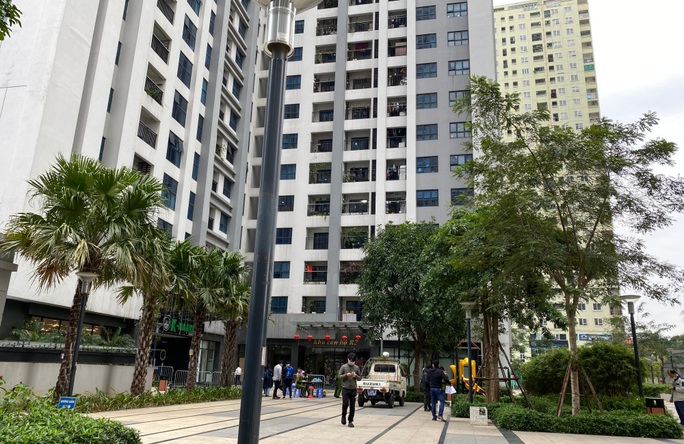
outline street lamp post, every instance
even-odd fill
[[[622,295],[621,298],[623,301],[627,302],[628,312],[630,316],[632,338],[635,358],[635,364],[637,372],[637,379],[638,385],[639,395],[642,399],[644,396],[643,391],[643,387],[641,370],[638,347],[634,314],[635,313],[634,304],[640,297],[639,295]]]
[[[271,58],[269,69],[262,161],[262,168],[257,217],[257,227],[254,252],[252,290],[250,305],[250,316],[248,320],[244,367],[244,381],[241,402],[238,436],[238,444],[258,443],[260,421],[262,380],[263,368],[266,364],[266,341],[268,310],[268,303],[270,296],[276,226],[280,153],[282,138],[283,104],[286,58],[293,50],[294,28],[294,18],[297,12],[302,12],[318,4],[322,0],[256,0],[262,6],[267,8],[267,21],[265,51]]]
[[[67,393],[68,396],[72,396],[74,385],[81,338],[82,328],[87,300],[89,294],[92,281],[97,277],[97,273],[85,271],[80,271],[76,273],[78,277],[81,285],[80,289],[81,297],[81,302],[75,341],[72,355],[70,375]]]
[[[469,374],[468,379],[469,383],[468,392],[468,398],[469,404],[472,404],[473,398],[473,390],[474,378],[472,366],[471,349],[471,309],[475,306],[475,302],[461,302],[462,307],[465,311],[465,316],[467,328],[467,354],[468,372]]]

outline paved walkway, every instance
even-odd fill
[[[501,431],[491,424],[484,426],[471,425],[468,419],[452,418],[446,423],[432,421],[430,413],[423,411],[422,404],[410,403],[390,409],[383,404],[356,409],[355,428],[351,429],[340,424],[341,400],[334,398],[312,399],[301,398],[276,400],[263,397],[260,428],[260,441],[269,444],[281,443],[314,444],[338,442],[359,443],[392,443],[497,444],[684,444],[684,439],[676,440],[523,432]],[[90,416],[115,419],[140,431],[144,444],[173,443],[193,444],[236,443],[238,433],[240,400],[215,402],[97,413]]]

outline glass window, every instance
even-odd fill
[[[416,157],[416,173],[433,173],[438,172],[438,156],[430,156],[428,157]]]
[[[277,228],[276,233],[276,244],[291,244],[292,242],[292,228]]]
[[[451,155],[450,158],[450,171],[454,171],[458,168],[456,167],[463,165],[474,158],[472,154],[460,154],[458,155]]]
[[[451,201],[453,205],[462,205],[466,202],[467,198],[473,196],[474,192],[473,188],[451,188]]]
[[[426,78],[430,78],[437,77],[437,63],[427,63],[423,64],[416,64],[416,77],[419,79]]]
[[[281,180],[294,180],[296,177],[296,164],[282,164],[281,166],[280,177]]]
[[[450,76],[465,75],[470,74],[470,69],[469,60],[458,60],[456,61],[449,61],[448,66],[448,73]]]
[[[194,48],[195,50],[196,36],[197,28],[189,17],[186,14],[185,18],[182,37],[183,39],[194,52]]]
[[[208,86],[208,81],[205,79],[203,79],[201,93],[201,103],[206,105],[207,92]]]
[[[163,180],[163,187],[161,194],[163,200],[165,205],[171,210],[175,210],[178,182],[171,177],[164,173]]]
[[[214,32],[215,21],[216,17],[216,15],[212,10],[210,17],[209,28],[209,32],[212,36]]]
[[[115,89],[111,88],[110,89],[108,100],[107,109],[106,108],[107,113],[109,113],[111,109],[113,98],[114,90]]]
[[[466,125],[466,122],[451,122],[450,125],[450,138],[466,138],[470,137],[470,133]]]
[[[115,65],[118,65],[122,47],[122,42],[118,42],[116,54],[115,59]]]
[[[416,10],[416,21],[419,21],[436,19],[436,5],[429,5],[431,6],[417,7]]]
[[[201,4],[201,0],[188,0],[188,3],[196,14],[199,14],[199,12]]]
[[[424,109],[437,108],[437,93],[427,93],[425,94],[417,94],[416,99],[417,99],[416,104],[416,109]]]
[[[287,195],[283,196],[279,196],[278,203],[278,211],[286,212],[290,212],[294,210],[294,195]]]
[[[295,21],[295,34],[300,34],[304,32],[304,20],[299,20]]]
[[[189,59],[181,51],[180,55],[177,73],[178,78],[182,81],[182,83],[189,87],[191,82],[192,70],[193,66]]]
[[[458,17],[467,16],[467,2],[460,2],[458,3],[451,3],[447,4],[447,17],[451,18],[454,17]]]
[[[196,139],[201,142],[202,138],[203,127],[204,117],[201,115],[199,115],[198,118],[198,123],[197,128]]]
[[[469,93],[467,90],[460,90],[458,91],[450,91],[449,94],[449,103],[450,107],[452,107],[457,103],[455,102],[463,98],[468,97]]]
[[[172,117],[178,122],[185,127],[186,119],[187,107],[188,103],[186,99],[177,91],[175,91],[174,101],[173,106],[172,113]]]
[[[287,313],[288,296],[273,296],[271,299],[271,313],[278,314],[283,314]]]
[[[208,70],[210,68],[212,51],[212,48],[208,43],[206,49],[205,62],[205,66]]]
[[[232,188],[234,184],[228,177],[225,177],[223,183],[223,189],[222,191],[223,195],[229,198],[231,197],[232,189]]]
[[[294,133],[289,133],[291,134],[283,134],[282,145],[282,149],[296,149],[298,145],[298,134]]]
[[[227,234],[229,222],[230,222],[230,218],[227,213],[221,212],[220,216],[219,227],[219,231],[224,232],[222,233]]]
[[[167,147],[166,159],[176,166],[176,167],[180,167],[181,160],[183,151],[183,141],[176,135],[170,131],[169,136]]]
[[[299,111],[300,105],[298,104],[288,104],[284,106],[284,119],[292,119],[299,118]]]
[[[438,140],[438,124],[428,124],[426,125],[416,125],[416,131],[417,139],[418,141],[431,140]]]
[[[420,207],[434,206],[438,206],[439,194],[438,190],[417,190],[417,206]]]
[[[286,89],[289,90],[293,90],[300,89],[301,87],[301,75],[291,75],[286,77]]]
[[[197,180],[200,160],[200,154],[196,153],[194,153],[193,163],[192,172],[192,179]]]
[[[274,261],[274,273],[273,278],[278,278],[285,279],[289,278],[290,272],[290,261]]]
[[[187,215],[187,219],[192,221],[193,219],[194,213],[194,209],[195,197],[196,197],[195,193],[191,192],[190,191],[189,199]]]
[[[426,34],[422,35],[416,35],[416,49],[423,49],[436,48],[436,34]]]
[[[242,68],[244,61],[245,55],[239,50],[237,50],[236,52],[235,59],[235,63],[239,66],[237,67]]]
[[[301,47],[295,47],[292,55],[288,60],[289,62],[300,61],[302,60],[303,48]]]
[[[167,233],[171,236],[172,235],[173,225],[166,221],[160,218],[159,217],[157,224],[158,228],[163,231]]]
[[[235,98],[239,100],[241,92],[242,88],[242,84],[238,83],[237,79],[234,79],[233,82],[232,93]]]
[[[239,116],[231,110],[229,120],[229,127],[235,131],[237,130],[237,128],[239,121]]]
[[[467,30],[463,31],[456,31],[448,32],[447,39],[448,46],[456,46],[467,45],[469,42],[469,35]]]

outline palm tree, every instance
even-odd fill
[[[146,265],[146,260],[137,253],[135,240],[146,237],[156,220],[156,213],[162,206],[161,183],[152,177],[140,174],[128,168],[108,169],[93,159],[75,155],[69,161],[59,155],[53,169],[30,181],[31,195],[40,205],[40,213],[20,213],[11,217],[7,226],[5,239],[0,246],[0,251],[4,253],[16,252],[35,265],[34,275],[41,288],[49,288],[59,283],[72,272],[97,272],[94,288],[129,279],[136,274],[136,269]],[[67,390],[80,308],[82,301],[80,280],[73,298],[64,350],[54,396],[63,396]]]

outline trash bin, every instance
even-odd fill
[[[665,403],[664,399],[660,398],[645,398],[646,406],[648,414],[665,414]]]

